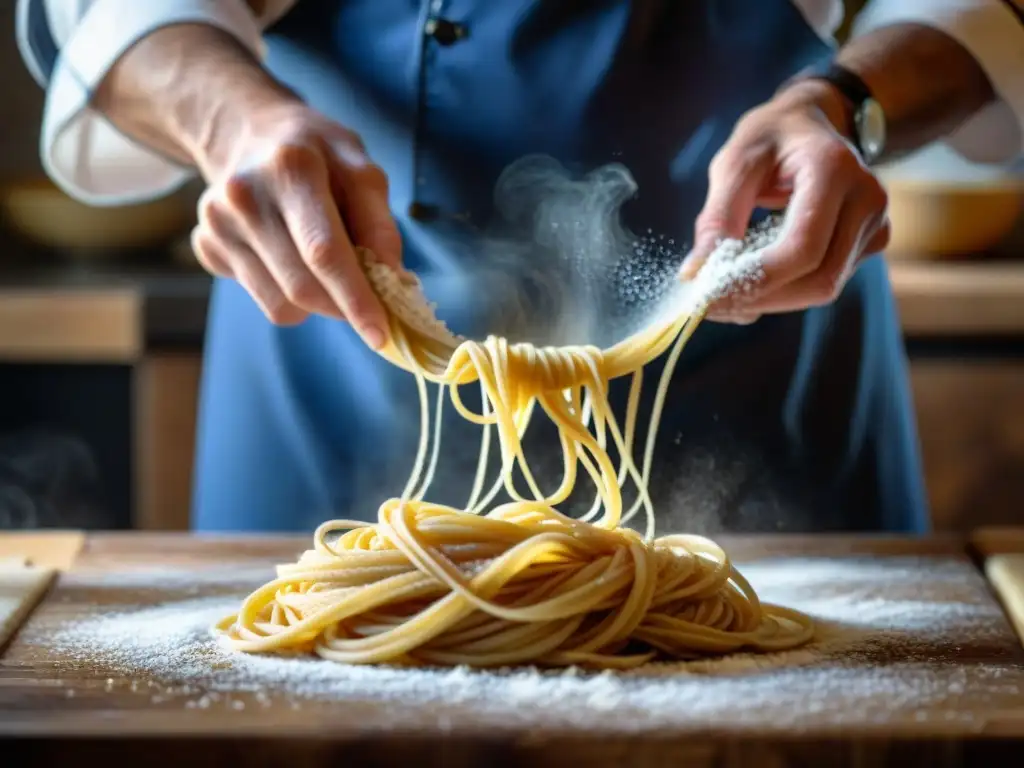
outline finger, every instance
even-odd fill
[[[771,212],[779,212],[785,209],[789,203],[791,196],[791,192],[783,192],[775,191],[758,196],[754,206]]]
[[[230,221],[230,217],[224,214],[218,191],[210,187],[200,197],[197,210],[198,222],[192,233],[193,249],[201,263],[208,272],[225,277],[232,277],[229,260],[222,258],[221,254],[228,253],[233,249],[230,243],[237,241],[237,234]]]
[[[761,191],[755,203],[755,207],[771,211],[782,211],[787,207],[792,197],[793,191],[792,180],[775,179],[775,183],[769,185]]]
[[[724,324],[741,325],[751,325],[761,318],[761,314],[756,312],[730,311],[718,311],[707,314],[707,319],[713,322]]]
[[[802,277],[772,293],[760,297],[745,308],[767,314],[799,311],[810,307],[830,304],[838,298],[856,265],[859,257],[863,251],[863,243],[871,239],[880,226],[878,214],[866,206],[862,199],[847,201],[842,208],[824,259],[815,271]]]
[[[276,325],[289,326],[299,324],[307,318],[308,313],[291,303],[281,291],[277,283],[255,253],[243,243],[233,244],[230,253],[219,240],[209,244],[213,257],[228,263],[235,278],[250,295],[268,319]]]
[[[709,169],[709,188],[706,202],[696,222],[694,247],[683,262],[680,273],[681,279],[692,279],[722,239],[742,239],[745,235],[758,198],[774,167],[774,156],[768,147],[754,146],[735,151],[727,148],[714,159]]]
[[[343,320],[343,315],[324,287],[300,258],[280,212],[271,205],[257,203],[252,186],[242,181],[227,184],[226,196],[230,199],[233,222],[219,224],[236,232],[239,240],[246,243],[262,262],[289,302],[305,311]],[[213,218],[219,218],[224,215],[214,211]]]
[[[202,225],[216,236],[228,251],[237,250],[243,245],[260,259],[290,303],[305,311],[342,319],[342,315],[328,294],[300,259],[288,234],[280,215],[266,192],[262,192],[252,180],[244,176],[238,176],[228,180],[212,197],[204,200],[200,207]]]
[[[212,275],[227,278],[234,277],[228,262],[219,256],[219,251],[214,242],[215,238],[201,226],[197,226],[192,231],[190,240],[193,253],[201,266]]]
[[[325,161],[319,154],[312,155],[305,149],[297,148],[279,158],[279,205],[285,224],[302,260],[366,343],[377,350],[386,342],[388,324],[385,310],[371,288],[345,228],[335,201]]]
[[[887,216],[883,221],[881,227],[871,236],[859,257],[861,259],[868,258],[883,252],[887,247],[891,238],[891,223]]]
[[[825,259],[839,225],[840,213],[848,196],[848,188],[837,182],[842,176],[814,164],[807,164],[795,179],[793,196],[778,238],[763,254],[764,279],[759,289],[760,296],[766,296],[803,277],[816,271]]]
[[[388,180],[382,169],[368,162],[354,165],[350,162],[338,162],[332,166],[332,190],[353,246],[367,248],[382,262],[396,269],[401,266],[401,238],[389,205],[388,194]]]
[[[278,285],[282,293],[291,303],[305,311],[340,320],[347,319],[320,281],[306,265],[299,255],[287,232],[285,223],[281,220],[264,229],[264,236],[255,242],[254,249],[257,255]]]

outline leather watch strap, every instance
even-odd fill
[[[873,97],[871,89],[857,74],[831,60],[827,60],[811,66],[801,71],[785,83],[780,90],[784,89],[799,82],[810,80],[822,80],[833,86],[844,98],[847,102],[845,134],[853,143],[861,155],[865,155],[855,117],[859,109]]]

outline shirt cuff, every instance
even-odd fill
[[[92,93],[119,58],[139,40],[161,28],[178,23],[201,23],[216,27],[231,35],[261,60],[265,52],[260,27],[243,0],[96,0],[75,27],[63,46],[49,82],[41,132],[41,156],[44,167],[54,182],[70,195],[91,205],[115,205],[148,200],[173,192],[194,175],[194,170],[177,164],[119,132],[103,115],[90,107]]]
[[[930,26],[947,34],[969,51],[986,73],[999,100],[987,106],[947,137],[946,142],[966,159],[978,163],[1009,164],[1020,158],[1024,147],[1024,21],[1009,5],[1009,0],[874,0],[862,13],[855,25],[855,34],[859,35],[876,28],[897,23],[916,23]]]

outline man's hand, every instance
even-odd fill
[[[298,102],[273,105],[247,114],[241,130],[220,137],[224,151],[211,151],[199,164],[211,184],[200,201],[199,222],[192,239],[196,254],[207,271],[240,281],[272,322],[294,325],[313,313],[349,320],[370,346],[379,347],[385,340],[387,325],[385,313],[370,287],[353,248],[362,245],[396,268],[400,267],[400,237],[389,209],[386,176],[367,156],[359,137]]]
[[[807,81],[793,85],[771,101],[746,114],[710,165],[708,198],[696,224],[695,245],[683,266],[683,278],[693,277],[721,239],[743,237],[755,208],[788,209],[784,228],[777,242],[764,253],[764,278],[752,291],[717,302],[708,313],[709,319],[726,322],[751,323],[763,314],[790,312],[829,303],[837,297],[862,257],[881,251],[888,242],[887,195],[877,178],[861,161],[852,144],[839,133],[846,121],[842,97],[826,83]]]
[[[191,238],[199,260],[210,272],[238,280],[273,323],[296,324],[312,313],[348,320],[367,343],[377,349],[387,339],[387,314],[369,285],[353,246],[370,248],[383,262],[399,267],[401,239],[389,209],[385,174],[368,159],[359,137],[310,108],[262,68],[235,40],[216,28],[183,23],[159,29],[140,41],[115,64],[96,93],[92,103],[126,134],[200,170],[210,186],[200,202],[199,223]]]

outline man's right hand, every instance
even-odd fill
[[[358,136],[297,101],[260,108],[232,124],[240,128],[220,138],[227,151],[211,153],[200,165],[210,184],[199,205],[199,223],[192,235],[193,247],[202,265],[213,274],[233,278],[243,285],[272,322],[284,325],[299,323],[312,313],[348,320],[371,347],[378,348],[386,339],[387,320],[382,306],[371,289],[353,246],[363,246],[397,269],[400,265],[401,240],[389,208],[385,173],[370,161]]]
[[[295,325],[312,313],[347,320],[370,346],[377,348],[385,342],[388,328],[385,310],[371,289],[353,248],[361,245],[395,268],[400,266],[401,240],[388,206],[386,174],[370,161],[358,136],[307,106],[268,74],[236,41],[216,28],[196,24],[181,24],[158,29],[129,50],[110,70],[92,101],[125,134],[200,169],[210,186],[200,202],[199,223],[191,238],[199,260],[213,274],[234,278],[245,287],[272,322]]]

